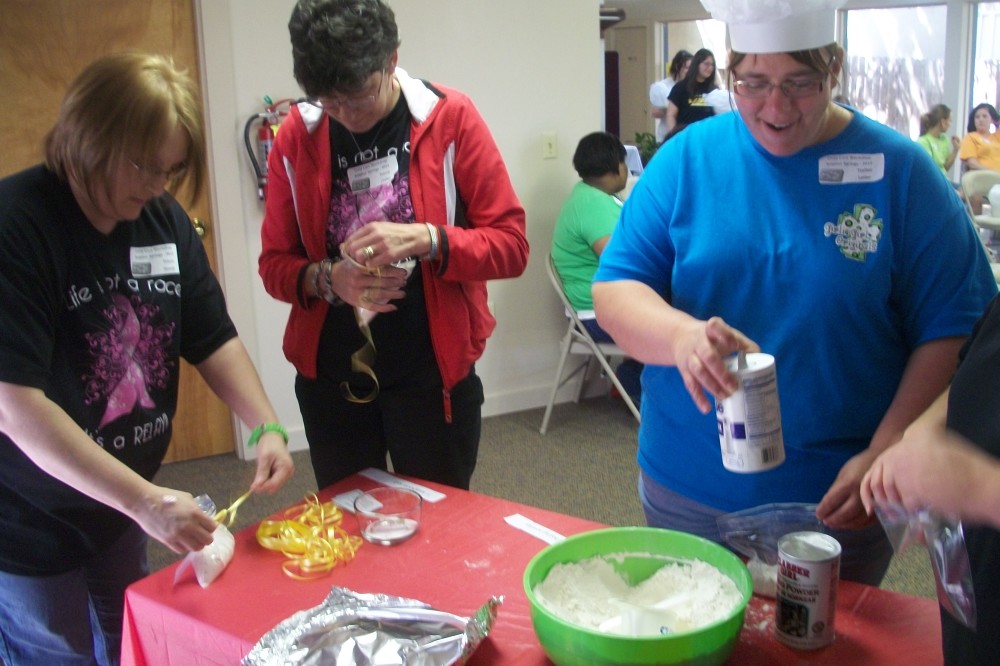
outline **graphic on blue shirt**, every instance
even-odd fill
[[[163,389],[167,387],[174,363],[169,357],[168,350],[174,334],[175,323],[156,324],[155,320],[160,307],[143,303],[137,295],[130,298],[117,292],[112,297],[112,302],[102,313],[107,322],[107,331],[86,334],[93,361],[91,373],[84,376],[86,404],[91,405],[103,399],[107,400],[106,408],[99,425],[103,427],[120,417],[131,413],[137,405],[150,410],[156,406],[150,395],[150,388]]]
[[[883,229],[883,222],[881,218],[877,218],[877,212],[873,206],[866,204],[856,204],[853,213],[844,212],[839,215],[837,225],[829,222],[824,225],[824,233],[826,237],[835,236],[835,241],[844,256],[855,261],[864,262],[867,254],[876,252]]]

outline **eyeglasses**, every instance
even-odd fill
[[[779,88],[786,97],[796,99],[811,97],[821,92],[824,88],[825,77],[820,78],[798,79],[790,79],[783,81],[779,84],[775,84],[769,81],[757,80],[748,81],[742,80],[734,81],[733,89],[736,94],[746,98],[757,99],[769,97],[775,88]]]
[[[381,71],[381,76],[377,90],[375,94],[366,95],[348,98],[318,97],[307,99],[308,103],[326,111],[336,111],[343,108],[353,111],[367,110],[373,106],[380,95],[385,75],[384,67]]]
[[[161,180],[171,181],[178,179],[184,175],[187,169],[187,164],[182,162],[166,170],[162,170],[154,167],[143,165],[129,159],[128,162],[134,168],[141,178],[148,182],[157,182]]]

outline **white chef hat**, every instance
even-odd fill
[[[834,42],[836,34],[836,10],[845,4],[845,0],[701,0],[702,5],[711,13],[713,18],[725,22],[729,30],[731,47],[735,51],[743,53],[782,53],[807,50],[824,46]]]

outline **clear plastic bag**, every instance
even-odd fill
[[[213,533],[213,541],[201,550],[188,553],[175,572],[174,586],[180,581],[188,568],[193,568],[197,581],[202,588],[207,588],[227,566],[233,556],[235,548],[235,538],[225,525],[219,524]],[[206,515],[214,516],[216,512],[216,506],[214,502],[208,495],[203,494],[193,498]]]
[[[717,518],[717,525],[723,542],[736,552],[748,558],[747,566],[752,576],[755,594],[775,598],[778,560],[778,540],[786,534],[797,531],[815,531],[827,533],[826,527],[816,516],[817,504],[791,503],[772,503],[722,515]]]
[[[923,509],[912,514],[899,504],[889,504],[876,507],[876,513],[897,555],[902,553],[915,543],[923,544],[927,548],[935,578],[938,600],[941,606],[957,620],[971,629],[976,629],[976,609],[971,570],[961,522],[943,518]]]

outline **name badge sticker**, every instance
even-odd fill
[[[885,160],[883,153],[875,154],[851,154],[829,155],[823,157],[819,160],[818,171],[818,176],[820,184],[838,184],[878,182],[884,178]]]
[[[180,273],[179,262],[176,245],[172,243],[158,245],[130,248],[130,263],[132,275],[136,277],[155,277],[165,275],[176,275]]]
[[[349,168],[347,172],[349,182],[352,192],[357,192],[374,188],[390,183],[398,171],[398,162],[395,155],[390,155],[361,165]]]

